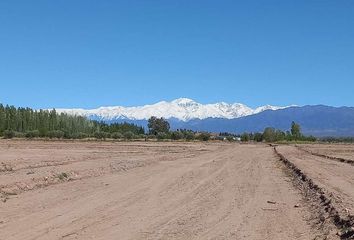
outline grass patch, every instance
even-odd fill
[[[67,173],[63,172],[57,175],[57,176],[60,180],[64,180],[68,178],[69,176]]]

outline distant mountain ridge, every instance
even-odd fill
[[[187,123],[179,122],[175,123],[173,127],[180,128],[189,128],[195,130],[202,130],[207,129],[212,132],[232,132],[236,133],[251,132],[262,132],[267,127],[273,127],[285,131],[290,130],[291,121],[294,121],[300,124],[304,134],[318,136],[316,137],[333,136],[339,137],[342,136],[354,136],[354,107],[335,107],[320,105],[315,105],[313,106],[291,107],[274,111],[264,111],[260,113],[235,119],[216,119],[192,120]]]
[[[189,129],[197,131],[222,132],[228,132],[240,134],[244,132],[262,132],[267,127],[272,127],[285,131],[290,130],[291,121],[294,121],[300,124],[304,134],[319,137],[331,136],[338,137],[354,137],[354,107],[333,107],[321,105],[316,105],[314,106],[292,107],[271,111],[266,110],[257,114],[247,116],[233,119],[215,118],[199,119],[195,119],[188,121],[181,121],[177,119],[169,119],[170,124],[172,129]],[[123,122],[125,121],[147,127],[147,120],[115,120],[114,122]]]
[[[56,109],[59,113],[63,112],[68,114],[84,116],[97,120],[108,121],[123,119],[130,120],[148,120],[151,116],[162,117],[169,119],[177,119],[181,121],[189,121],[195,119],[219,118],[232,119],[252,115],[268,110],[276,110],[285,108],[287,107],[282,107],[267,105],[253,109],[241,103],[236,103],[230,104],[223,102],[212,104],[202,104],[187,98],[180,98],[170,102],[162,101],[155,104],[133,107],[124,107],[120,106],[108,107],[102,107],[95,109]]]
[[[72,114],[84,116],[94,120],[104,121],[108,123],[121,122],[127,122],[136,124],[147,127],[147,119],[151,116],[163,117],[168,119],[172,129],[189,129],[197,131],[222,132],[240,133],[247,132],[261,132],[267,127],[273,127],[285,131],[289,130],[291,122],[294,121],[300,124],[304,134],[320,137],[325,136],[354,136],[354,107],[335,107],[320,105],[277,107],[268,105],[253,109],[239,103],[230,104],[224,103],[207,104],[203,105],[190,99],[183,98],[168,102],[163,101],[155,104],[138,107],[104,107],[92,110],[76,109],[57,109],[57,111]]]

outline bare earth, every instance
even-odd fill
[[[287,175],[285,167],[274,153],[273,149],[265,144],[209,143],[156,143],[134,142],[130,143],[37,141],[0,140],[0,240],[41,239],[170,239],[268,239],[274,240],[297,239],[322,239],[323,233],[319,227],[314,224],[311,211],[307,206],[302,194],[293,184],[291,178]],[[311,155],[292,146],[283,146],[278,149],[291,160],[306,170],[315,182],[336,195],[337,202],[353,214],[354,184],[354,166]],[[340,239],[332,235],[326,239]]]
[[[352,165],[321,157],[312,155],[310,153],[302,151],[293,146],[282,146],[278,148],[280,152],[287,156],[289,160],[295,164],[318,185],[329,193],[333,195],[333,198],[337,207],[351,215],[354,215],[354,167]],[[330,151],[333,149],[342,149],[343,145],[315,145],[311,146],[306,146],[315,152],[319,152],[326,148],[326,153],[336,157],[340,155],[335,153],[341,150]],[[348,144],[345,148],[349,148]],[[354,150],[354,146],[350,147]],[[349,158],[353,156],[347,156]],[[340,154],[342,157],[343,153]]]

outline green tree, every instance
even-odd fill
[[[40,134],[38,130],[31,130],[33,131],[28,131],[25,133],[25,137],[28,138],[34,138],[39,137]]]
[[[122,136],[124,135],[119,132],[115,132],[111,134],[111,137],[114,139],[123,139],[124,136]]]
[[[205,132],[200,133],[198,136],[197,134],[197,139],[201,141],[208,141],[210,138],[211,137],[209,133]]]
[[[191,141],[195,139],[195,136],[193,132],[191,131],[185,130],[183,131],[184,137],[187,141]]]
[[[168,122],[163,118],[159,118],[152,116],[148,121],[148,123],[149,133],[153,135],[157,135],[159,133],[168,133],[170,128],[170,126]]]
[[[128,131],[124,133],[124,138],[128,140],[130,140],[134,138],[135,136],[133,132],[129,131]]]
[[[247,133],[243,133],[241,136],[241,140],[242,142],[246,142],[250,141],[250,135]]]
[[[184,136],[182,132],[178,131],[173,131],[170,136],[171,136],[171,139],[174,140],[178,140],[183,138]]]
[[[296,123],[293,121],[291,124],[291,133],[294,139],[295,140],[296,140],[300,139],[302,135],[301,133],[301,129],[300,125]]]
[[[275,129],[273,128],[268,127],[266,128],[265,129],[263,133],[263,139],[267,142],[275,142],[276,140],[276,136]]]
[[[15,133],[15,137],[25,137],[32,138],[37,137],[62,138],[82,138],[98,136],[100,138],[109,137],[110,133],[118,132],[122,134],[129,131],[136,135],[140,135],[145,134],[144,128],[133,124],[125,123],[118,123],[108,124],[103,122],[93,121],[81,116],[75,116],[62,113],[58,113],[55,109],[51,110],[35,110],[28,108],[17,108],[12,106],[0,104],[0,136],[4,136],[5,132],[7,137],[11,136],[11,131]],[[106,133],[107,134],[96,134],[101,132]]]
[[[263,140],[263,134],[258,132],[254,134],[254,141],[258,142],[262,142]]]
[[[169,135],[164,132],[159,132],[156,136],[157,139],[159,140],[168,139],[169,136],[167,136]]]
[[[13,136],[14,138],[16,133],[12,130],[5,130],[4,133],[4,138],[9,139],[13,138]]]

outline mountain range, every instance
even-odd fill
[[[285,108],[287,107],[282,107],[267,105],[253,109],[241,103],[236,103],[230,104],[223,102],[212,104],[202,104],[187,98],[180,98],[170,102],[162,101],[155,104],[133,107],[124,107],[120,106],[106,107],[102,107],[95,109],[88,110],[84,109],[57,109],[58,113],[63,112],[74,115],[86,116],[87,117],[93,119],[105,121],[110,121],[126,119],[127,120],[148,120],[151,116],[162,117],[166,119],[175,119],[186,122],[195,119],[219,118],[232,119],[238,118],[255,114],[268,110],[276,110]]]
[[[321,105],[295,106],[296,105],[282,107],[266,105],[259,107],[253,109],[241,103],[235,103],[231,104],[223,102],[212,104],[202,104],[187,98],[181,98],[170,102],[163,101],[155,104],[135,107],[124,107],[120,106],[110,107],[102,107],[95,109],[88,110],[82,109],[57,109],[57,112],[62,112],[75,115],[85,116],[94,120],[104,121],[109,123],[120,122],[127,122],[137,124],[146,127],[148,119],[152,116],[163,117],[169,121],[172,129],[177,129],[184,128],[199,131],[240,133],[245,132],[261,132],[267,127],[272,127],[286,131],[289,130],[291,122],[295,121],[301,125],[303,133],[307,135],[322,136],[354,136],[354,107],[334,107]]]

